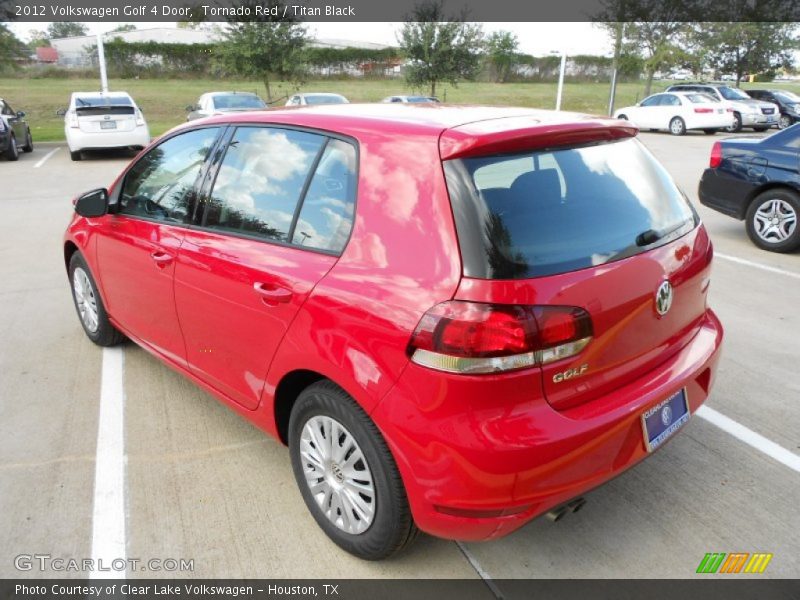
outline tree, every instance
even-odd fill
[[[483,38],[481,25],[465,23],[462,18],[446,18],[443,9],[443,0],[425,0],[416,6],[406,21],[397,38],[402,51],[409,63],[405,68],[406,82],[414,88],[430,84],[430,95],[435,96],[437,82],[447,82],[455,86],[460,79],[473,79],[479,70]]]
[[[47,32],[40,30],[29,30],[28,34],[31,40],[28,43],[28,47],[33,51],[39,47],[51,47]]]
[[[138,28],[133,24],[129,23],[123,23],[113,29],[108,33],[122,33],[126,32],[137,31]]]
[[[294,17],[274,18],[267,16],[258,21],[233,21],[228,23],[228,28],[216,54],[221,66],[245,78],[258,79],[264,84],[268,103],[273,100],[271,83],[278,80],[287,80],[297,84],[302,82],[305,72],[305,62],[304,51],[307,41],[307,30]],[[260,3],[265,6],[278,6],[278,14],[283,14],[283,6],[278,3]],[[255,2],[251,8],[251,14],[255,13]]]
[[[490,34],[485,43],[487,62],[491,65],[494,75],[495,82],[506,83],[517,56],[518,42],[517,36],[511,32],[507,31],[498,31]]]
[[[26,46],[14,34],[5,24],[0,23],[0,72],[18,68],[17,67],[16,59],[24,58],[28,53]]]
[[[88,32],[87,28],[83,23],[75,22],[51,22],[47,29],[47,37],[50,39],[54,39],[66,37],[81,36],[85,36]]]
[[[793,52],[798,49],[797,26],[793,23],[769,22],[716,22],[698,24],[695,33],[699,45],[704,49],[709,65],[722,73],[732,73],[736,75],[737,87],[745,74],[755,74],[773,71],[779,68],[790,68],[793,64]]]

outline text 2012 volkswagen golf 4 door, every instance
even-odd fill
[[[429,105],[342,106],[221,116],[172,130],[144,151],[108,189],[80,196],[63,246],[80,322],[92,341],[107,346],[129,337],[286,444],[303,499],[321,528],[341,547],[363,558],[382,559],[407,545],[419,530],[450,539],[485,540],[506,535],[540,514],[564,506],[648,456],[683,425],[708,396],[719,356],[723,328],[707,304],[712,246],[695,212],[665,171],[635,138],[636,128],[625,122],[564,113]]]

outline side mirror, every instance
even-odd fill
[[[63,108],[56,110],[56,115],[62,117],[63,117],[66,115],[67,111],[67,109]]]
[[[191,112],[199,110],[199,105],[187,105],[185,110],[188,112]]]
[[[74,208],[76,213],[87,218],[99,217],[105,215],[108,210],[108,191],[104,188],[100,188],[85,193],[76,200]]]
[[[26,113],[22,111],[18,111],[16,114],[17,117],[20,118],[24,118],[26,115]]]

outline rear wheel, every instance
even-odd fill
[[[734,120],[732,125],[726,128],[726,131],[731,132],[737,132],[741,131],[742,127],[742,123],[741,116],[737,111],[733,113]]]
[[[670,133],[677,136],[683,136],[686,132],[686,127],[685,123],[681,117],[675,117],[669,122],[669,127]]]
[[[24,152],[28,153],[32,152],[34,148],[33,143],[32,136],[30,130],[27,131],[26,139],[26,143],[22,148]]]
[[[74,303],[82,326],[87,336],[91,341],[100,346],[114,346],[125,339],[124,335],[115,328],[110,322],[99,294],[95,282],[85,261],[79,252],[75,252],[71,257],[68,270]]]
[[[70,157],[72,161],[81,161],[82,159],[82,153],[79,149],[79,151],[71,151],[70,153]]]
[[[768,130],[770,128],[768,127],[753,127],[753,130],[756,132],[763,132]]]
[[[788,115],[783,114],[785,115],[781,115],[779,122],[779,128],[781,129],[785,129],[789,127],[793,124],[793,122],[792,118]]]
[[[329,380],[312,384],[302,392],[293,406],[289,426],[289,447],[293,471],[305,503],[320,527],[341,548],[361,558],[375,561],[385,558],[411,545],[418,532],[411,515],[404,487],[394,460],[382,436],[373,422],[349,395]]]
[[[716,134],[718,130],[716,129],[705,129],[703,130],[706,135],[714,135]]]
[[[800,229],[797,225],[798,217],[800,213],[800,198],[794,192],[784,189],[776,189],[766,191],[755,198],[748,208],[746,216],[746,225],[748,236],[755,245],[765,250],[784,253],[793,251],[800,247]]]
[[[15,136],[12,134],[9,140],[9,145],[5,153],[7,160],[12,161],[17,161],[19,158],[19,149],[18,149]]]

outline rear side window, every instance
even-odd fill
[[[492,279],[520,279],[557,274],[600,265],[631,256],[669,242],[693,229],[697,221],[694,211],[663,168],[636,139],[553,151],[452,160],[445,162],[445,173],[455,216],[465,276]]]

